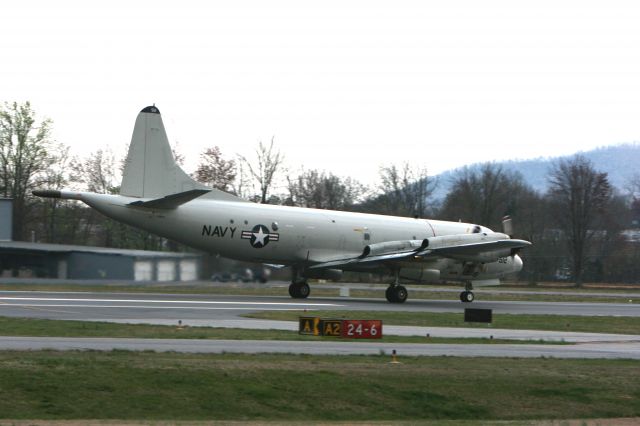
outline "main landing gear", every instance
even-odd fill
[[[407,289],[403,286],[399,284],[399,271],[395,271],[395,279],[393,283],[388,287],[385,293],[386,299],[391,303],[403,303],[407,300],[408,294]]]
[[[407,289],[403,286],[395,284],[391,284],[387,289],[385,293],[386,299],[391,303],[403,303],[407,300],[408,294]]]
[[[469,303],[473,302],[474,298],[474,293],[470,290],[474,289],[471,283],[465,283],[465,291],[461,292],[460,294],[460,298],[461,302],[468,303]]]
[[[289,287],[289,293],[292,298],[301,299],[307,298],[310,293],[310,287],[306,281],[299,281],[295,282],[292,282]]]
[[[297,299],[304,299],[308,297],[310,293],[310,288],[305,277],[304,278],[303,272],[300,268],[294,267],[292,271],[291,283],[288,290],[291,297]]]

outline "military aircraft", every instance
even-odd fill
[[[191,178],[175,162],[158,108],[150,106],[143,109],[137,117],[126,161],[119,195],[114,195],[64,190],[39,190],[32,192],[37,196],[79,200],[109,217],[201,250],[234,259],[290,267],[292,272],[289,294],[294,298],[306,298],[310,295],[309,278],[339,279],[343,271],[375,272],[388,270],[395,278],[386,291],[386,299],[392,303],[404,303],[409,293],[400,283],[400,279],[418,282],[460,281],[466,286],[459,296],[462,302],[474,301],[473,284],[497,284],[500,277],[522,270],[523,263],[517,252],[531,243],[475,224],[251,203],[231,194],[202,185]]]

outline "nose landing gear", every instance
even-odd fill
[[[385,293],[386,299],[391,303],[403,303],[407,300],[408,294],[407,289],[403,286],[399,285],[399,269],[395,273],[395,277],[394,281],[387,289]]]
[[[461,302],[468,303],[474,302],[473,301],[475,297],[474,294],[471,290],[473,289],[472,283],[468,282],[466,283],[465,284],[465,291],[461,292],[460,294],[460,298]]]

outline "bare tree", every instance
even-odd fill
[[[573,270],[573,277],[577,286],[581,286],[585,262],[587,244],[595,234],[594,226],[598,218],[610,200],[612,192],[607,173],[597,172],[591,162],[581,155],[577,155],[571,159],[558,161],[551,169],[549,177],[549,195],[558,225],[565,235]]]
[[[251,177],[257,184],[259,188],[259,197],[260,203],[264,204],[268,203],[269,198],[269,193],[274,183],[277,172],[281,170],[284,162],[284,155],[278,150],[274,149],[274,137],[268,146],[260,142],[256,151],[256,162],[249,161],[246,157],[240,156],[241,161],[245,165]]]
[[[0,107],[0,193],[5,197],[13,198],[13,235],[16,240],[24,239],[25,226],[30,212],[30,191],[37,186],[36,177],[46,169],[50,162],[49,150],[51,143],[50,136],[51,122],[48,118],[36,123],[35,112],[28,101],[22,105],[15,102],[11,104],[5,103],[4,108]]]
[[[200,155],[201,161],[194,175],[196,180],[206,185],[228,192],[233,192],[232,188],[234,180],[236,179],[236,164],[234,160],[225,160],[218,146],[212,148],[208,148],[205,152]]]
[[[379,194],[366,201],[363,206],[366,211],[400,216],[423,217],[427,215],[429,209],[428,199],[435,189],[435,181],[428,177],[427,170],[423,168],[413,169],[407,162],[400,167],[393,165],[380,167],[380,177]]]
[[[72,202],[57,198],[39,198],[35,200],[39,204],[40,218],[40,235],[46,242],[61,242],[65,240],[73,239],[73,235],[78,231],[77,220],[73,220],[75,209],[68,208]],[[79,168],[76,159],[69,155],[69,147],[60,144],[51,153],[50,165],[40,176],[40,186],[44,189],[51,189],[58,190],[69,188],[80,180],[77,172]]]
[[[98,149],[90,154],[80,165],[80,180],[86,185],[88,192],[115,194],[119,192],[119,186],[117,185],[116,166],[117,162],[113,153],[109,150]]]
[[[303,171],[297,178],[287,178],[289,190],[290,203],[297,206],[325,209],[338,210],[347,210],[357,203],[365,192],[365,187],[358,182],[350,178],[343,179],[330,173],[321,172],[317,170]]]
[[[467,222],[480,224],[499,229],[503,215],[516,215],[517,211],[523,204],[523,200],[529,197],[533,190],[525,184],[522,177],[519,173],[506,171],[500,166],[490,163],[482,164],[479,169],[464,168],[461,173],[453,182],[449,193],[444,201],[440,215],[443,219],[452,220],[461,220]]]

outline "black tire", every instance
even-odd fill
[[[309,285],[305,282],[295,283],[290,284],[289,289],[289,293],[292,298],[301,299],[307,298],[310,293],[310,289]]]
[[[393,303],[395,303],[396,302],[394,296],[395,295],[394,288],[393,286],[389,286],[386,290],[385,292],[385,296],[388,302]]]
[[[291,283],[288,289],[289,293],[292,298],[297,298],[297,286],[295,283]]]
[[[459,298],[461,302],[465,302],[466,292],[467,291],[464,291],[460,293]]]
[[[466,291],[461,294],[461,300],[465,303],[469,303],[473,302],[474,298],[474,293],[470,291]]]
[[[408,292],[406,288],[403,286],[396,286],[394,289],[394,295],[395,303],[403,303],[407,300],[408,296]]]
[[[298,297],[299,298],[306,298],[309,296],[310,292],[310,286],[305,282],[299,284]]]

